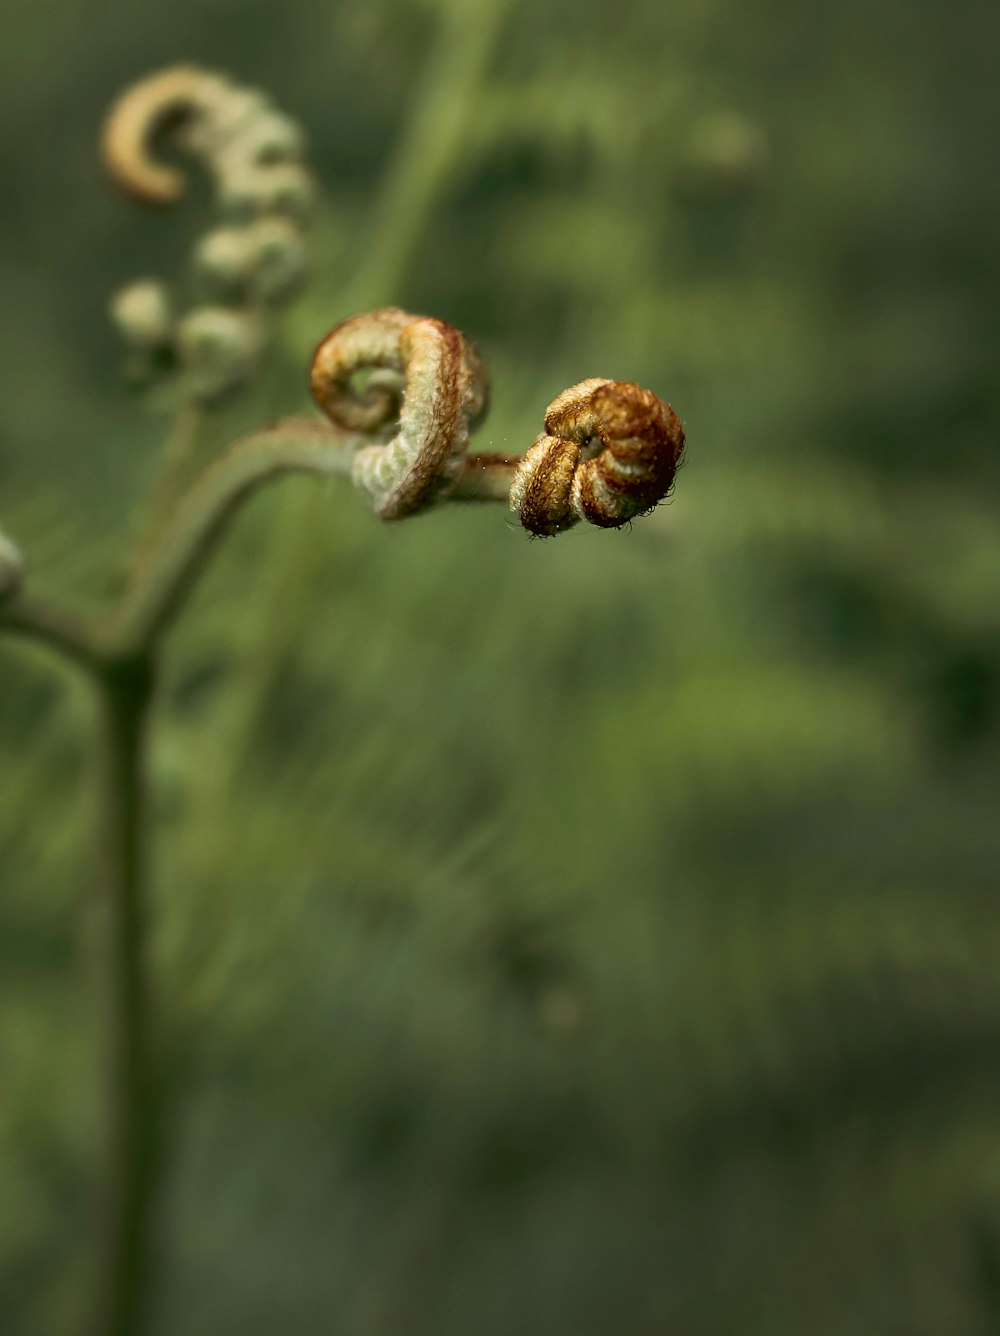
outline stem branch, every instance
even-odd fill
[[[271,478],[296,471],[327,476],[350,473],[358,437],[339,432],[331,424],[312,419],[291,419],[241,440],[207,470],[181,502],[160,542],[139,569],[117,617],[111,638],[117,653],[129,655],[151,650],[169,627],[238,506]]]
[[[18,596],[11,603],[0,606],[0,634],[5,633],[46,646],[72,663],[89,671],[93,671],[97,651],[90,631],[70,615],[58,609],[23,596]]]
[[[0,630],[47,646],[87,673],[96,686],[100,708],[105,887],[100,910],[104,929],[103,974],[106,989],[105,1060],[107,1069],[106,1162],[99,1226],[100,1270],[93,1336],[138,1336],[147,1302],[159,1145],[159,1102],[157,1054],[150,1019],[147,929],[147,731],[158,646],[239,505],[269,480],[287,473],[349,474],[360,438],[313,419],[288,420],[238,442],[194,484],[134,577],[109,635],[99,637],[63,612],[16,594],[0,605]],[[498,455],[468,456],[453,488],[454,499],[503,499],[518,460]]]

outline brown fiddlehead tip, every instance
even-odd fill
[[[263,92],[237,85],[225,76],[191,66],[177,66],[148,76],[123,93],[106,117],[101,139],[101,156],[110,175],[121,188],[139,200],[157,204],[175,203],[184,194],[185,180],[181,172],[156,159],[157,140],[166,140],[203,166],[214,180],[220,209],[229,218],[243,223],[266,214],[278,214],[301,222],[309,214],[315,192],[314,182],[302,162],[305,146],[302,130],[292,118],[275,108]]]
[[[362,442],[353,465],[354,482],[369,494],[376,514],[386,520],[402,518],[428,507],[447,493],[461,473],[470,431],[484,415],[488,399],[488,380],[477,353],[458,330],[441,320],[413,315],[396,308],[387,308],[341,321],[318,345],[311,368],[311,388],[316,403],[338,428],[358,434]],[[363,388],[353,383],[357,372],[373,372]]]
[[[311,388],[316,403],[339,431],[354,437],[353,480],[368,494],[380,519],[400,519],[444,500],[500,500],[506,496],[525,529],[536,535],[553,535],[583,520],[603,528],[617,528],[655,507],[669,492],[684,451],[684,429],[672,408],[652,392],[630,382],[591,378],[565,391],[548,406],[543,432],[523,457],[495,454],[466,454],[470,433],[483,417],[488,401],[488,379],[476,352],[458,330],[440,320],[387,308],[343,320],[319,343],[311,366]]]
[[[202,112],[217,99],[222,83],[220,77],[194,67],[180,66],[161,71],[132,86],[115,103],[105,121],[101,138],[101,157],[112,179],[125,191],[141,201],[157,204],[172,204],[182,197],[186,186],[182,172],[157,161],[152,152],[154,139],[172,123],[178,123]]]
[[[583,520],[600,527],[617,528],[654,508],[669,492],[684,451],[685,438],[682,424],[670,405],[637,384],[596,378],[584,381],[564,391],[547,407],[543,432],[518,463],[510,492],[510,505],[530,534],[551,536]]]

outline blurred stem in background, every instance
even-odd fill
[[[198,447],[206,417],[206,409],[195,403],[182,403],[177,411],[173,425],[160,455],[158,471],[153,483],[148,500],[138,520],[134,543],[131,577],[134,580],[187,480],[197,455]]]
[[[450,0],[441,13],[437,33],[375,204],[371,237],[355,281],[346,290],[340,310],[343,316],[385,305],[404,304],[402,287],[442,194],[465,157],[476,97],[480,93],[504,21],[515,0]],[[290,513],[274,525],[261,566],[267,588],[261,622],[268,632],[254,645],[253,667],[242,692],[217,780],[226,787],[251,753],[256,726],[290,656],[301,642],[311,606],[308,600],[288,599],[287,589],[307,587],[323,554],[303,519],[314,498],[302,497],[290,502]]]
[[[409,110],[375,205],[372,238],[359,267],[357,277],[344,296],[345,313],[398,303],[401,287],[413,265],[415,253],[433,215],[442,192],[463,157],[470,126],[474,121],[474,100],[484,80],[502,24],[514,0],[451,0],[442,14],[436,39],[417,87],[414,104]]]

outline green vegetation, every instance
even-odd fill
[[[395,1336],[761,1336],[986,1333],[1000,1325],[1000,918],[997,913],[1000,618],[995,218],[1000,194],[989,136],[997,25],[986,0],[932,6],[592,3],[436,0],[237,7],[204,0],[147,8],[56,0],[1,15],[0,525],[28,556],[33,589],[99,611],[120,590],[128,514],[151,485],[170,419],[123,389],[107,297],[139,274],[177,272],[204,226],[206,199],[166,216],[130,210],[98,177],[95,145],[105,107],[128,82],[181,58],[265,89],[307,127],[323,200],[309,238],[314,280],[286,315],[275,359],[255,393],[208,415],[193,449],[202,460],[259,423],[308,410],[307,365],[316,340],[342,316],[388,302],[449,319],[476,341],[491,369],[495,398],[477,448],[522,452],[554,393],[588,374],[633,379],[668,397],[685,421],[690,447],[674,499],[626,533],[583,531],[529,543],[502,510],[451,509],[384,527],[345,483],[290,482],[258,497],[241,517],[171,645],[155,728],[154,988],[168,1072],[163,1217],[149,1332]],[[90,1295],[100,1084],[92,702],[42,651],[4,641],[0,653],[0,1305],[4,1336],[76,1336]]]

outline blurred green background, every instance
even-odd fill
[[[152,1332],[390,1336],[682,1336],[1000,1332],[1000,517],[996,89],[1000,20],[995,2],[699,0],[295,0],[267,3],[6,0],[0,20],[0,521],[28,554],[34,587],[97,609],[115,592],[130,521],[170,424],[126,392],[105,308],[110,291],[142,272],[175,273],[208,214],[141,215],[101,180],[94,147],[104,109],[121,88],[160,65],[190,59],[264,89],[307,126],[325,199],[313,234],[314,282],[290,315],[267,381],[211,428],[217,446],[251,424],[307,409],[306,368],[313,343],[343,315],[388,301],[456,323],[491,366],[495,401],[476,448],[523,451],[556,392],[589,374],[637,380],[670,399],[688,428],[688,459],[671,502],[621,534],[587,530],[529,543],[502,508],[450,508],[398,526],[380,526],[346,485],[290,480],[250,505],[172,643],[155,732],[155,982],[170,1053],[170,1138]],[[90,1280],[92,1186],[99,1106],[90,914],[95,883],[91,700],[39,653],[4,643],[0,650],[0,1317],[4,1336],[75,1333]]]

